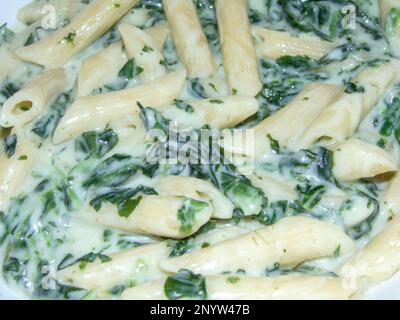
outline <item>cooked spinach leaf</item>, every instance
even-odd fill
[[[7,158],[11,158],[15,153],[16,148],[17,144],[17,136],[16,134],[12,134],[10,135],[4,139],[4,148]]]
[[[199,274],[195,274],[188,270],[180,270],[177,274],[168,277],[164,285],[164,290],[165,294],[169,300],[177,300],[185,298],[203,300],[207,299],[207,295],[205,278]]]
[[[103,131],[92,131],[83,133],[80,137],[76,139],[75,144],[75,151],[81,152],[88,158],[92,156],[97,158],[101,158],[114,148],[118,144],[119,140],[118,136],[111,128],[107,128]]]
[[[88,179],[83,182],[83,187],[88,188],[93,186],[98,187],[114,187],[118,186],[123,183],[137,172],[140,168],[140,159],[134,158],[128,155],[116,154],[100,163],[90,175]]]

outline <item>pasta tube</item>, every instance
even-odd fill
[[[153,80],[165,75],[166,73],[165,67],[160,63],[163,59],[162,54],[156,50],[155,44],[152,38],[147,33],[136,27],[128,24],[123,24],[119,26],[119,30],[122,36],[125,48],[130,59],[135,59],[135,63],[143,69],[143,72],[139,75],[139,79],[144,82]]]
[[[166,238],[181,239],[189,236],[195,233],[205,224],[210,220],[214,208],[208,202],[198,201],[182,197],[164,196],[156,196],[150,195],[137,198],[138,203],[134,209],[128,207],[118,211],[118,207],[110,204],[104,204],[98,212],[90,207],[85,208],[80,214],[80,218],[86,221],[96,224],[130,232],[135,233],[149,234]]]
[[[248,0],[216,0],[216,6],[217,18],[219,27],[219,31],[222,50],[223,64],[225,70],[225,74],[230,93],[239,95],[255,97],[262,88],[258,67],[256,51],[253,43],[248,14]]]
[[[21,48],[16,51],[17,56],[25,61],[31,62],[42,65],[48,68],[54,68],[61,67],[71,59],[76,54],[84,49],[109,29],[126,13],[139,1],[137,0],[94,0],[91,4],[73,19],[70,24],[60,30],[56,31],[46,38],[29,46]]]
[[[158,52],[163,52],[163,49],[165,41],[167,37],[170,33],[170,31],[167,24],[163,21],[154,26],[143,30],[152,38],[154,42],[155,48]]]
[[[214,58],[196,12],[195,6],[191,0],[163,0],[165,14],[166,14],[170,30],[179,56],[188,71],[189,77],[192,78],[206,78],[211,76],[215,73],[216,69]]]
[[[359,288],[367,284],[371,284],[385,280],[391,276],[400,269],[400,218],[396,217],[373,239],[353,258],[348,263],[344,265],[341,271],[342,275],[350,285],[352,282],[358,285]]]
[[[303,91],[287,105],[271,116],[267,118],[253,128],[244,133],[240,132],[238,137],[232,136],[224,140],[224,149],[232,153],[243,154],[250,157],[258,157],[264,155],[269,149],[270,141],[267,137],[268,134],[274,139],[279,141],[280,144],[294,150],[298,149],[297,144],[298,140],[302,137],[312,123],[339,95],[342,89],[340,86],[327,84],[310,84],[305,87]],[[243,144],[239,137],[243,135],[247,136],[252,131],[254,135],[254,143],[251,145],[247,144]]]
[[[88,57],[82,62],[79,74],[77,94],[79,96],[87,96],[92,94],[93,90],[102,86],[108,84],[117,78],[119,72],[128,60],[123,48],[123,44],[121,42],[117,42],[104,49],[104,50]]]
[[[337,144],[332,148],[334,153],[334,161],[333,174],[337,179],[350,181],[365,178],[371,178],[381,174],[397,171],[397,162],[392,156],[382,149],[376,146],[357,139],[350,139],[338,144]]]
[[[315,59],[320,59],[338,45],[334,43],[322,40],[318,37],[306,36],[297,37],[286,32],[267,29],[257,26],[252,27],[253,33],[256,37],[256,48],[261,55],[267,58],[276,59],[280,57],[288,55],[291,56],[306,56]]]
[[[296,200],[298,196],[293,187],[283,181],[281,181],[272,176],[262,173],[258,172],[249,176],[248,177],[254,186],[262,189],[268,197],[268,200],[273,202],[278,201],[285,199],[285,200],[292,201]]]
[[[229,271],[234,272],[240,269],[260,271],[267,267],[271,267],[276,263],[283,265],[295,265],[307,260],[329,256],[340,246],[340,254],[347,254],[355,249],[354,242],[335,225],[304,217],[299,216],[282,219],[274,225],[256,230],[246,235],[222,242],[199,251],[195,251],[180,257],[160,261],[161,269],[168,272],[177,272],[182,269],[188,269],[196,273],[201,273],[205,275],[214,275]]]
[[[130,115],[139,116],[139,111],[136,105],[138,101],[144,105],[154,107],[160,107],[172,103],[179,95],[183,87],[186,77],[186,72],[181,70],[139,86],[119,91],[95,96],[85,97],[76,100],[74,104],[69,108],[61,121],[54,134],[53,143],[57,144],[73,138],[77,135],[94,127],[92,126],[104,126],[111,122],[125,117]]]
[[[176,176],[170,176],[159,179],[156,188],[159,194],[169,196],[183,196],[201,201],[210,201],[213,207],[213,212],[212,217],[219,219],[228,219],[232,218],[234,207],[231,201],[227,199],[224,195],[209,182],[197,178]]]
[[[391,60],[390,62],[377,67],[370,67],[361,72],[352,82],[357,88],[356,92],[351,93],[343,92],[340,97],[319,115],[308,129],[298,144],[298,148],[307,148],[318,140],[325,139],[329,143],[340,142],[350,137],[355,131],[360,123],[371,109],[373,108],[386,89],[396,78],[400,64],[397,60]]]
[[[326,277],[296,276],[262,277],[246,276],[210,276],[205,278],[207,299],[210,300],[345,300],[349,299],[353,292],[349,289],[343,288],[341,278]],[[167,298],[164,287],[166,278],[144,284],[138,287],[125,290],[122,295],[122,299],[127,300],[166,300]]]
[[[195,128],[201,129],[200,128],[207,124],[217,129],[230,128],[242,122],[257,112],[259,105],[255,98],[235,96],[229,96],[216,99],[207,99],[184,103],[187,107],[192,108],[192,112],[188,112],[175,107],[168,108],[163,110],[163,114],[170,119],[174,119],[180,129]]]
[[[36,163],[37,155],[36,149],[34,145],[26,139],[22,138],[18,135],[16,147],[14,155],[9,158],[4,152],[0,157],[0,207],[6,204],[9,199],[17,194],[27,177],[30,175],[33,168]]]
[[[145,245],[132,249],[116,253],[109,255],[110,261],[104,263],[98,259],[91,263],[88,263],[84,268],[80,267],[79,263],[62,270],[57,273],[57,279],[62,283],[89,290],[95,290],[104,292],[116,286],[123,285],[131,286],[136,285],[162,277],[165,275],[157,266],[158,261],[169,256],[170,252],[166,242],[161,243]]]
[[[0,125],[4,127],[22,126],[30,122],[43,112],[44,108],[50,103],[58,97],[61,93],[66,91],[70,86],[69,81],[64,69],[55,69],[49,71],[44,74],[39,76],[26,85],[23,89],[19,91],[8,100],[6,102],[3,106],[0,112]]]
[[[391,215],[399,215],[400,213],[400,174],[397,174],[392,180],[388,188],[384,193],[381,202],[384,208],[386,208]]]

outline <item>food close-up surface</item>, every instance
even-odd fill
[[[0,4],[0,233],[0,299],[123,300],[309,300],[400,299],[400,199],[400,0],[28,0],[9,6],[3,0]]]

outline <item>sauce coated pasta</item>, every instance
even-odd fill
[[[348,299],[363,297],[370,288],[391,277],[400,269],[399,175],[400,137],[400,2],[391,0],[370,1],[252,0],[36,0],[19,10],[17,26],[0,25],[0,250],[1,282],[23,297],[40,299]]]

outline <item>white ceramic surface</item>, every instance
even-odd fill
[[[400,272],[391,279],[385,282],[379,286],[369,291],[366,298],[371,299],[400,299]],[[32,1],[29,0],[0,0],[0,26],[5,22],[9,23],[11,27],[15,23],[16,19],[16,14],[19,8],[28,3]],[[0,299],[10,299],[21,298],[10,292],[7,289],[0,280]]]

